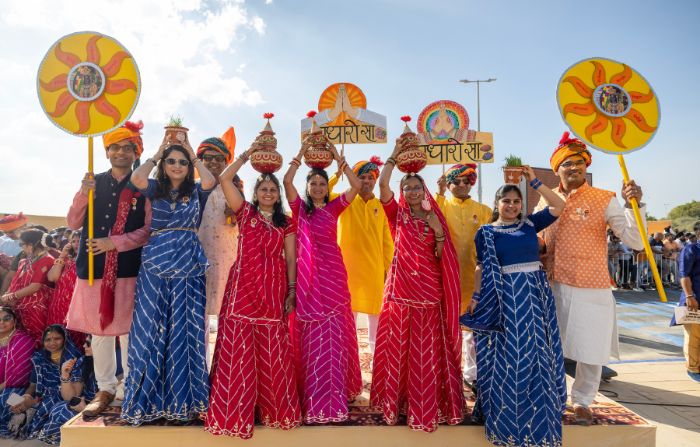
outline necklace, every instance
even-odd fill
[[[498,219],[495,223],[494,221],[494,225],[499,226],[507,226],[512,225],[518,222],[518,220],[517,219],[510,221],[503,221],[505,220]]]
[[[170,208],[173,212],[174,211],[177,205],[178,190],[171,190],[169,191],[170,201]]]
[[[58,363],[60,360],[62,355],[62,351],[59,351],[51,353],[51,361],[54,363]]]
[[[268,220],[271,220],[273,212],[268,212],[261,209],[259,210],[261,215]]]
[[[7,336],[0,338],[0,346],[6,346],[9,342],[9,341],[14,334],[16,329],[13,329]]]

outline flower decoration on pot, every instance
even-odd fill
[[[267,112],[262,116],[268,121],[263,129],[256,138],[253,144],[257,146],[257,150],[250,155],[250,161],[253,168],[257,171],[263,174],[270,174],[280,170],[282,163],[282,156],[276,151],[277,145],[277,140],[270,124],[270,120],[275,114]]]
[[[329,149],[330,143],[322,130],[317,124],[314,118],[316,114],[315,110],[307,113],[307,117],[312,118],[312,127],[308,135],[304,141],[304,143],[310,145],[304,155],[304,163],[311,168],[325,169],[331,165],[333,161],[333,154]]]
[[[423,169],[427,163],[427,156],[424,150],[419,147],[417,134],[411,130],[408,124],[411,120],[411,116],[402,116],[401,120],[405,123],[403,132],[399,138],[400,151],[396,157],[396,164],[399,170],[404,173],[416,173]]]

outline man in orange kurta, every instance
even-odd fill
[[[577,422],[584,425],[592,424],[592,415],[589,408],[598,390],[603,366],[607,364],[611,355],[619,359],[615,300],[611,290],[607,262],[607,226],[628,246],[635,250],[643,250],[643,243],[637,228],[629,201],[634,197],[640,204],[641,215],[645,215],[641,188],[632,181],[623,187],[622,194],[625,200],[625,210],[620,206],[613,192],[592,187],[586,181],[586,170],[591,162],[591,154],[580,140],[573,138],[566,131],[550,160],[552,169],[560,179],[560,185],[554,191],[566,201],[566,207],[556,222],[543,231],[546,248],[546,265],[556,302],[558,323],[565,357],[577,361],[576,376],[571,391],[571,397]],[[546,205],[541,200],[537,208],[541,209]]]

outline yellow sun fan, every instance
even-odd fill
[[[71,134],[79,136],[95,136],[103,134],[120,126],[130,117],[136,105],[140,91],[140,82],[138,68],[132,56],[121,44],[111,37],[94,32],[78,32],[60,38],[48,51],[39,68],[37,79],[37,87],[40,103],[48,118],[61,129]]]
[[[628,65],[613,60],[602,58],[590,58],[576,63],[565,71],[561,77],[557,89],[557,101],[562,117],[573,133],[586,142],[590,147],[613,154],[624,154],[643,148],[654,136],[659,126],[660,116],[659,102],[652,88],[642,76]]]

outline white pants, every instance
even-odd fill
[[[602,373],[602,365],[594,365],[577,362],[575,378],[571,391],[571,397],[573,405],[579,405],[587,407],[592,403],[598,391]]]
[[[379,315],[365,314],[361,315],[366,315],[368,322],[368,339],[370,351],[373,355],[375,351],[377,330]],[[355,319],[357,324],[360,313],[354,312]]]
[[[474,337],[471,331],[462,330],[462,358],[464,359],[462,373],[464,380],[470,383],[474,382],[477,377],[476,352]]]
[[[93,335],[91,345],[93,353],[94,371],[99,390],[115,394],[118,382],[116,375],[117,366],[116,353],[116,336],[103,336]],[[119,336],[122,366],[124,373],[124,379],[128,374],[127,357],[128,359],[128,334]]]
[[[214,315],[205,315],[205,341],[206,339],[205,348],[205,357],[207,369],[209,371],[211,371],[211,364],[212,360],[211,351],[211,342],[215,339],[214,334],[210,332],[211,326],[215,324],[218,332],[218,316]]]

